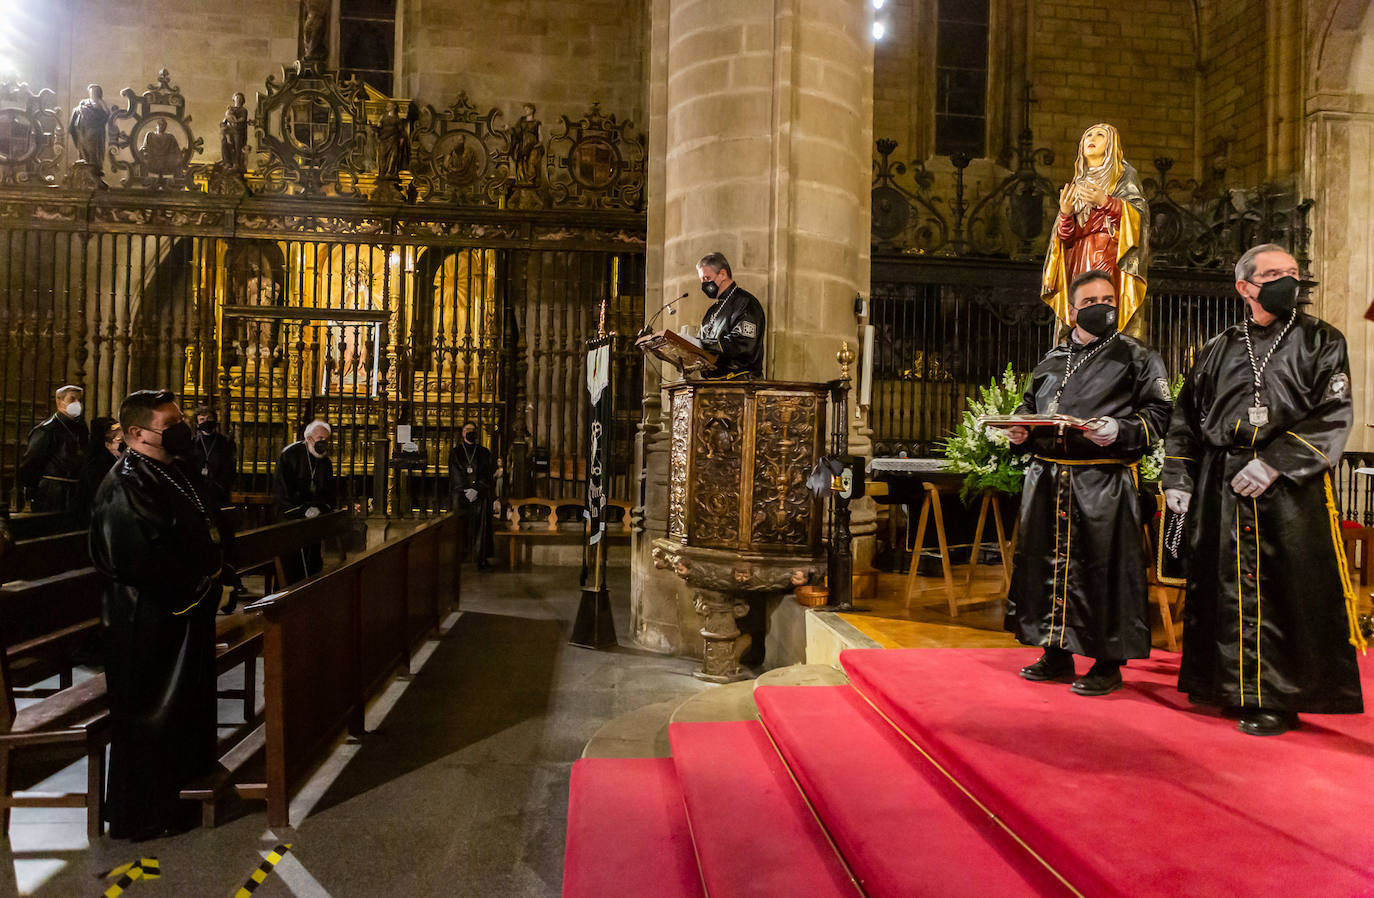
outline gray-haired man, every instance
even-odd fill
[[[336,488],[329,452],[332,429],[327,422],[318,419],[308,423],[303,432],[303,439],[289,445],[282,451],[277,464],[274,486],[277,514],[280,519],[312,518],[333,510],[336,503]],[[292,575],[308,576],[317,573],[323,566],[320,545],[314,545],[303,551],[300,570],[288,570],[288,579],[297,579]]]
[[[1274,735],[1298,726],[1297,713],[1361,713],[1362,696],[1353,646],[1362,646],[1334,505],[1331,470],[1341,456],[1353,418],[1346,340],[1336,328],[1297,309],[1300,270],[1293,257],[1277,245],[1265,244],[1245,252],[1235,268],[1236,288],[1246,303],[1246,318],[1204,345],[1176,403],[1167,438],[1163,482],[1170,511],[1187,516],[1188,580],[1180,687],[1195,702],[1219,705],[1240,717],[1239,730],[1250,735]]]
[[[733,281],[730,265],[722,254],[713,251],[696,263],[702,291],[714,301],[703,318],[699,334],[702,347],[718,356],[716,366],[705,375],[718,378],[742,375],[761,376],[766,317],[760,301]]]

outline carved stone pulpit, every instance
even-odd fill
[[[824,384],[762,381],[686,381],[670,386],[671,424],[668,537],[654,541],[655,565],[672,569],[695,590],[694,605],[703,622],[704,654],[700,678],[724,683],[742,676],[740,658],[752,639],[739,631],[737,621],[748,614],[750,604],[820,578],[826,565],[820,546],[822,505],[805,483],[825,448],[828,386]]]

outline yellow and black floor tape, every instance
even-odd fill
[[[97,876],[100,880],[118,877],[117,881],[112,884],[102,893],[104,898],[117,898],[136,881],[140,879],[151,879],[160,877],[160,866],[157,858],[141,858],[114,868]]]
[[[235,894],[235,898],[248,898],[264,882],[291,847],[291,844],[282,844],[274,848],[243,885]]]

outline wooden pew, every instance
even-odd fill
[[[527,564],[533,544],[581,544],[585,537],[585,522],[582,516],[583,503],[579,500],[532,498],[506,500],[508,524],[504,527],[498,525],[493,534],[497,557],[502,554],[501,544],[506,548],[509,569],[515,570],[518,559]],[[608,524],[605,537],[612,544],[629,543],[631,534],[630,517],[630,503],[608,498],[607,505],[620,510],[619,520],[612,519]],[[568,519],[570,509],[577,509],[577,519],[559,520],[560,509]]]
[[[85,807],[87,814],[87,833],[92,841],[103,832],[102,810],[104,770],[104,749],[109,740],[109,717],[103,672],[18,711],[5,654],[0,653],[0,685],[4,691],[4,701],[0,708],[0,834],[7,839],[11,809],[15,807]],[[87,789],[85,793],[17,795],[11,790],[12,755],[15,751],[42,745],[68,745],[81,747],[87,756]]]
[[[286,578],[282,559],[313,545],[329,541],[335,542],[341,562],[346,559],[346,537],[352,529],[353,519],[349,512],[341,510],[322,515],[316,518],[284,521],[246,531],[235,536],[231,563],[240,574],[263,573],[268,577],[268,593],[275,591],[274,584],[283,584]]]
[[[71,651],[99,629],[101,603],[106,578],[88,564],[86,533],[82,531],[23,542],[43,547],[8,556],[5,574],[40,575],[31,579],[12,579],[0,585],[0,680],[7,710],[0,709],[0,817],[6,834],[10,807],[86,807],[90,838],[100,836],[105,746],[109,740],[108,707],[103,673],[72,685]],[[34,745],[75,744],[86,750],[89,774],[86,793],[56,795],[13,795],[9,778],[11,753]],[[245,721],[251,723],[256,716],[257,660],[262,653],[263,627],[260,615],[243,613],[216,617],[216,674],[243,666],[243,687],[218,693],[241,699]],[[236,545],[235,560],[249,565],[276,564],[281,553],[344,534],[352,523],[349,514],[341,512],[306,521],[290,521],[248,532],[246,540]],[[17,712],[12,665],[33,660],[57,665],[60,690]],[[218,796],[226,787],[222,783],[194,784],[182,796],[203,801],[203,821],[213,827]],[[260,725],[220,760],[235,770],[265,739],[265,725]],[[51,572],[76,560],[84,566]]]
[[[105,578],[92,567],[87,566],[34,580],[16,580],[0,585],[0,645],[12,671],[16,665],[33,662],[44,664],[45,672],[54,666],[58,669],[60,689],[72,686],[71,657],[73,649],[92,638],[99,626]]]
[[[89,566],[88,531],[83,529],[74,531],[14,542],[0,545],[0,584],[16,580],[35,580]]]
[[[459,524],[452,514],[425,524],[403,538],[360,555],[343,565],[250,605],[247,610],[262,612],[265,724],[221,760],[220,783],[233,779],[240,798],[266,801],[270,826],[289,825],[289,799],[344,732],[363,736],[365,707],[397,671],[407,670],[413,649],[436,628],[444,611],[456,605],[460,583],[456,570]],[[258,754],[265,758],[261,779],[237,777],[233,764],[246,775]]]

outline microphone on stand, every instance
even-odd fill
[[[660,308],[639,333],[639,337],[651,334],[653,325],[665,311],[673,310],[672,313],[677,314],[673,308],[676,304],[690,295],[690,291],[682,294]]]

